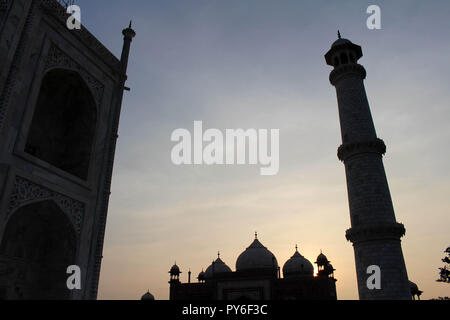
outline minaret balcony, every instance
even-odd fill
[[[395,222],[391,223],[387,223],[379,224],[364,226],[352,227],[346,231],[346,239],[352,243],[373,240],[390,239],[394,240],[398,240],[405,235],[406,232],[403,224]]]
[[[330,82],[334,87],[336,84],[341,78],[349,76],[356,76],[360,77],[363,79],[367,78],[366,77],[366,71],[364,67],[362,65],[354,63],[350,63],[348,64],[344,64],[340,65],[331,71],[329,78]]]
[[[359,154],[366,153],[376,153],[382,155],[386,154],[386,146],[383,140],[377,138],[376,140],[368,141],[364,141],[352,143],[342,144],[338,149],[338,159],[344,162],[351,157]]]

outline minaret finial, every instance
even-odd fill
[[[338,39],[341,39],[341,34],[339,30],[338,31]]]
[[[130,20],[129,28],[131,29],[132,27],[132,20]]]
[[[295,247],[297,253],[298,251],[298,245],[296,243]]]
[[[218,251],[218,258],[220,258],[220,251]]]

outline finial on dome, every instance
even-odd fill
[[[132,27],[132,20],[130,20],[129,28],[131,29]]]
[[[218,258],[220,258],[220,251],[218,251]]]
[[[259,233],[255,232],[255,240],[259,239],[258,238],[258,234]]]
[[[295,247],[297,253],[298,251],[298,245],[296,243]]]
[[[341,39],[341,34],[339,30],[338,31],[338,39]]]

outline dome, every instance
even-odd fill
[[[293,256],[284,264],[283,269],[283,274],[285,278],[292,276],[300,275],[305,276],[313,276],[314,272],[314,268],[311,262],[303,256],[296,250]]]
[[[205,278],[205,274],[203,270],[199,273],[199,274],[197,278],[199,281],[203,281]]]
[[[255,269],[269,269],[273,270],[278,268],[278,264],[276,259],[274,255],[265,247],[261,244],[256,237],[252,244],[242,253],[241,253],[236,262],[236,271],[241,271]]]
[[[206,270],[204,273],[204,279],[210,279],[212,278],[214,274],[225,273],[232,272],[232,270],[218,257]]]
[[[329,262],[326,256],[321,252],[317,258],[316,263],[319,266],[326,266]]]
[[[154,296],[148,291],[148,292],[141,297],[141,300],[155,300]]]
[[[181,273],[180,269],[176,264],[176,262],[171,268],[169,272],[172,275],[179,275]]]
[[[333,48],[334,47],[345,44],[349,44],[353,43],[349,40],[344,38],[340,38],[334,42],[331,47]]]
[[[325,54],[325,58],[328,65],[335,67],[339,66],[341,64],[346,64],[346,62],[339,63],[343,54],[345,62],[349,60],[345,60],[345,55],[352,63],[356,63],[363,55],[361,47],[353,43],[349,40],[341,37],[340,32],[338,32],[338,39],[331,44],[331,49]],[[350,56],[347,55],[350,54]]]

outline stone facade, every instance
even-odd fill
[[[308,278],[296,278],[292,279],[280,278],[275,274],[259,272],[244,273],[240,272],[234,272],[227,274],[217,274],[214,279],[199,283],[182,283],[178,281],[171,281],[170,286],[170,300],[180,301],[184,301],[188,300],[193,301],[231,301],[235,300],[246,301],[273,300],[337,300],[335,279],[321,276]]]
[[[0,298],[13,299],[30,299],[41,298],[96,299],[97,293],[112,172],[124,84],[126,80],[126,66],[112,54],[85,28],[71,31],[65,26],[68,15],[58,1],[0,0],[0,254]],[[65,285],[67,263],[81,267],[81,290],[68,291]],[[124,37],[128,50],[131,38]],[[56,234],[50,234],[52,230],[64,230]]]
[[[400,239],[405,233],[404,226],[396,222],[392,201],[382,159],[386,151],[386,147],[383,141],[377,137],[368,102],[363,82],[366,76],[366,72],[363,66],[357,64],[358,59],[362,57],[362,51],[360,47],[345,39],[339,38],[325,57],[328,64],[335,68],[330,75],[330,83],[336,88],[343,145],[338,150],[338,157],[345,165],[351,223],[351,227],[346,234],[347,239],[353,243],[354,249],[359,293],[360,299],[411,299],[407,273],[401,247]],[[372,265],[378,265],[381,270],[381,289],[368,289],[367,282],[368,277],[367,268]]]

